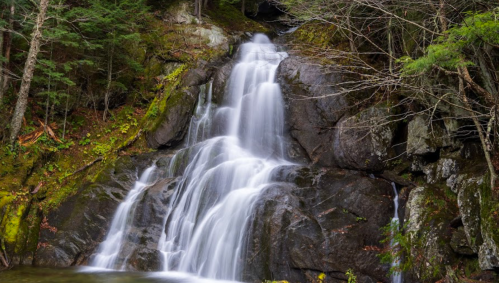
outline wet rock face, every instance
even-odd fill
[[[315,163],[326,166],[335,166],[330,148],[333,142],[334,126],[345,113],[346,101],[342,96],[331,96],[327,98],[320,98],[326,95],[334,93],[333,85],[338,82],[337,76],[330,74],[326,75],[319,66],[315,65],[307,60],[296,56],[291,56],[282,61],[278,69],[277,77],[282,89],[283,95],[286,105],[287,126],[291,135],[305,150],[309,158]]]
[[[213,80],[213,102],[219,105],[221,105],[223,101],[226,87],[227,84],[234,65],[234,61],[230,61],[219,67],[215,72],[215,74]]]
[[[130,255],[127,260],[127,270],[150,271],[154,271],[161,270],[161,255],[157,248],[157,244],[161,236],[163,229],[163,220],[167,211],[170,197],[176,184],[175,178],[167,178],[161,180],[152,186],[146,189],[142,197],[135,210],[135,216],[132,224],[131,233],[126,237],[124,246],[129,250],[125,255]]]
[[[177,91],[173,92],[166,102],[165,110],[163,110],[164,114],[161,116],[162,120],[156,128],[146,134],[146,139],[149,147],[157,149],[158,148],[175,146],[181,143],[187,131],[188,126],[196,105],[200,89],[199,86],[207,82],[210,74],[201,68],[189,70],[182,80],[182,87],[183,91]]]
[[[389,156],[395,128],[395,123],[387,125],[387,108],[374,106],[352,115],[346,95],[338,94],[334,86],[342,82],[344,76],[339,71],[326,73],[321,67],[306,59],[296,56],[291,56],[281,62],[277,76],[281,86],[286,106],[286,120],[290,135],[304,150],[307,156],[312,163],[323,166],[331,166],[366,171],[380,171],[385,167],[384,162]]]
[[[76,195],[71,197],[58,208],[50,212],[47,218],[49,225],[56,228],[55,233],[48,229],[42,229],[39,237],[40,247],[36,252],[35,266],[64,267],[85,263],[90,255],[105,236],[110,223],[117,207],[132,186],[137,177],[137,166],[145,167],[146,162],[126,157],[118,159],[116,166],[111,166],[101,173],[95,183],[87,184],[81,187]]]
[[[312,170],[305,167],[292,167],[288,166],[274,172],[274,179],[281,182],[267,188],[256,205],[248,245],[247,262],[243,280],[260,282],[264,279],[285,280],[292,282],[313,282],[322,271],[327,275],[326,282],[346,282],[345,272],[350,268],[354,269],[359,282],[385,282],[389,266],[381,265],[376,251],[384,248],[380,242],[383,238],[380,228],[388,224],[393,213],[393,203],[389,196],[392,191],[390,185],[385,182],[364,177],[351,171],[324,169]]]
[[[123,157],[116,161],[116,165],[111,165],[99,175],[95,182],[83,185],[75,196],[71,197],[55,210],[51,211],[47,218],[48,224],[56,229],[42,229],[39,240],[40,244],[34,262],[35,266],[58,267],[87,264],[91,256],[96,250],[98,246],[105,238],[114,215],[118,206],[132,188],[140,173],[151,165],[151,154],[146,154],[135,158],[129,157]],[[153,206],[149,210],[142,208],[136,208],[142,219],[156,217],[162,212],[159,208],[160,203],[164,203],[166,195],[159,192],[154,187],[146,195],[154,199]],[[146,233],[142,230],[138,230],[141,237],[153,239],[157,233],[158,227],[148,227]],[[140,269],[141,260],[136,260],[136,269]],[[155,267],[154,262],[148,260],[148,265]],[[136,237],[132,232],[129,237]],[[149,255],[140,255],[144,258]],[[162,226],[160,221],[158,225]]]

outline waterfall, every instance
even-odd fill
[[[165,230],[158,244],[158,249],[162,252],[165,271],[175,270],[213,279],[236,280],[240,279],[244,264],[245,238],[253,207],[260,192],[270,183],[270,174],[274,168],[289,163],[284,158],[282,137],[284,125],[283,104],[279,85],[275,81],[275,75],[279,62],[288,55],[278,51],[265,35],[255,35],[251,42],[241,45],[239,62],[234,67],[228,84],[224,105],[212,113],[211,106],[211,86],[209,86],[204,104],[201,100],[190,128],[187,147],[179,152],[171,161],[170,170],[171,175],[178,173],[179,163],[187,164],[180,180],[170,200],[170,208],[164,219]],[[217,128],[211,126],[211,116],[220,118]]]
[[[250,224],[253,207],[261,191],[270,184],[272,170],[283,165],[292,165],[284,157],[283,131],[284,127],[284,109],[280,86],[274,81],[278,65],[287,55],[276,48],[265,35],[256,34],[251,41],[241,46],[239,62],[234,67],[229,80],[223,105],[217,108],[212,103],[212,83],[201,88],[198,104],[190,124],[184,148],[180,150],[171,158],[167,174],[169,178],[178,177],[163,223],[163,229],[157,248],[162,256],[163,271],[177,271],[190,276],[220,280],[240,280],[244,266],[247,229]],[[134,211],[144,190],[149,186],[155,169],[154,165],[144,172],[115,214],[108,234],[91,263],[94,267],[123,270],[130,255],[126,254],[125,239],[134,216]]]
[[[392,221],[392,228],[393,226],[397,227],[397,231],[399,228],[399,223],[400,223],[398,214],[399,198],[396,186],[396,184],[392,182],[392,186],[394,191],[395,198],[394,196],[394,208],[395,206],[394,216],[391,221]],[[399,272],[395,272],[397,273],[392,274],[392,283],[402,283],[402,274]],[[400,264],[400,260],[399,258],[395,258],[390,266],[394,267],[398,267]],[[396,248],[392,240],[391,247],[392,248]]]
[[[124,270],[127,256],[125,254],[125,259],[119,260],[120,256],[123,257],[122,252],[124,239],[130,227],[130,222],[133,220],[134,212],[138,198],[142,193],[151,183],[154,174],[155,166],[153,165],[145,170],[142,174],[139,180],[136,181],[133,189],[128,194],[123,202],[119,205],[115,214],[105,241],[100,244],[97,254],[91,262],[90,266],[109,269],[117,269]]]

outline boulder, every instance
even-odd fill
[[[419,155],[421,156],[436,153],[439,148],[448,147],[458,147],[459,143],[451,138],[451,135],[454,130],[455,123],[448,122],[443,125],[430,121],[428,117],[423,115],[417,115],[408,123],[407,153],[409,156],[414,155]],[[445,129],[447,125],[450,129]]]
[[[165,13],[163,17],[163,20],[167,22],[179,24],[189,24],[198,23],[198,19],[192,15],[191,14],[192,9],[187,1],[181,1],[179,4],[171,6]]]
[[[466,234],[463,227],[459,227],[452,233],[452,237],[450,243],[452,250],[458,254],[470,256],[476,254],[476,253],[470,246],[467,239]]]
[[[284,100],[286,105],[286,125],[292,138],[294,139],[303,147],[311,161],[319,165],[326,166],[334,166],[333,153],[330,147],[333,143],[334,127],[336,124],[346,112],[348,104],[345,98],[341,95],[329,95],[335,92],[334,85],[342,81],[340,73],[325,73],[321,66],[314,63],[308,59],[297,56],[290,56],[282,61],[278,68],[277,75],[277,79],[281,86]]]
[[[445,266],[453,263],[454,259],[454,255],[449,242],[452,236],[450,228],[450,224],[453,219],[452,214],[445,210],[436,208],[435,205],[445,203],[439,194],[437,194],[434,188],[418,187],[410,192],[406,205],[405,218],[408,221],[406,233],[410,238],[411,242],[410,256],[414,259],[413,267],[412,271],[419,281],[430,282],[434,282],[444,276]]]
[[[464,230],[468,243],[474,252],[477,253],[482,242],[480,227],[481,226],[480,211],[480,203],[479,186],[484,182],[483,176],[472,176],[469,174],[463,174],[458,176],[455,186],[458,195],[457,199],[460,215],[462,219]]]
[[[332,146],[333,158],[337,167],[368,171],[382,171],[385,166],[385,160],[388,159],[394,134],[395,127],[395,123],[388,123],[387,116],[389,116],[389,108],[373,106],[356,115],[341,119],[337,124]]]

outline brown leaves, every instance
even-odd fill
[[[40,229],[47,229],[52,232],[55,233],[57,232],[57,228],[52,226],[48,223],[48,221],[46,217],[44,217],[40,225]]]
[[[39,122],[41,126],[39,128],[32,132],[28,134],[19,137],[18,140],[20,145],[27,147],[32,145],[37,142],[40,137],[41,136],[42,136],[46,129],[48,136],[57,142],[59,143],[63,142],[55,135],[53,129],[57,129],[57,125],[54,123],[45,126],[43,122],[38,119],[38,123]]]
[[[31,194],[36,194],[40,189],[43,185],[44,183],[41,181],[40,181],[33,191],[32,190]]]

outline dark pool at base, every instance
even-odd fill
[[[173,272],[123,272],[100,270],[90,270],[83,268],[69,268],[59,269],[45,268],[23,267],[16,267],[10,270],[0,272],[0,283],[78,283],[161,283],[201,283],[230,282],[228,281],[219,281],[195,277],[189,274]]]

